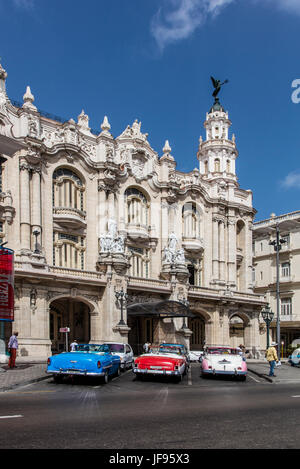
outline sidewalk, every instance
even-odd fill
[[[269,377],[269,365],[267,361],[261,360],[253,360],[249,359],[247,362],[248,370],[272,383],[297,382],[298,380],[300,384],[300,367],[291,366],[285,358],[281,362],[281,366],[275,368],[275,377]]]
[[[46,373],[47,364],[46,363],[17,363],[17,367],[14,369],[9,369],[7,364],[0,364],[0,392],[8,391],[16,387],[16,386],[30,384],[35,382],[40,381],[49,377]]]

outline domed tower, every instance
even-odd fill
[[[237,182],[235,167],[235,161],[238,155],[235,143],[235,138],[234,133],[229,141],[229,130],[231,123],[228,117],[228,113],[220,103],[218,98],[215,97],[215,102],[207,114],[204,124],[206,131],[206,140],[203,141],[201,135],[199,141],[199,147],[197,155],[200,167],[200,173],[205,179],[209,180],[221,178],[228,179],[232,182]]]

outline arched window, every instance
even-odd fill
[[[231,172],[231,168],[230,165],[231,167],[230,160],[227,160],[226,163],[226,172],[229,173]]]
[[[85,188],[84,184],[82,180],[75,172],[68,168],[63,167],[55,170],[53,174],[53,207],[58,207],[69,208],[78,210],[83,211],[85,210]]]
[[[137,277],[145,278],[149,278],[149,263],[150,265],[149,250],[147,249],[129,246],[130,260],[130,276]]]
[[[182,211],[182,221],[183,237],[190,238],[196,238],[200,236],[200,214],[196,207],[196,203],[191,202],[184,205]]]
[[[220,161],[218,158],[214,160],[214,171],[216,172],[220,172]]]
[[[204,163],[204,174],[206,174],[207,176],[208,172],[208,162],[207,159]]]
[[[68,234],[54,231],[53,236],[53,265],[67,268],[71,268],[81,270],[85,270],[85,237],[83,236]]]
[[[126,218],[128,224],[148,226],[149,222],[149,207],[148,202],[145,196],[142,192],[135,188],[129,188],[125,191],[126,209],[127,213]]]

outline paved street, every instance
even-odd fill
[[[201,379],[199,365],[193,363],[191,373],[179,384],[161,379],[149,379],[137,382],[131,371],[123,373],[120,378],[115,378],[106,385],[90,380],[75,380],[56,385],[51,378],[0,393],[0,448],[59,448],[140,449],[247,448],[255,449],[270,448],[299,448],[300,394],[299,381],[274,384],[251,372],[245,383],[230,378],[212,379]]]

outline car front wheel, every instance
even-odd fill
[[[108,383],[109,378],[108,371],[106,371],[104,376],[103,379],[103,383],[106,384]]]

